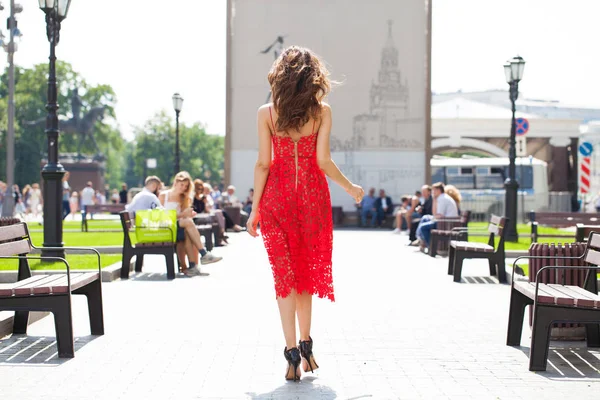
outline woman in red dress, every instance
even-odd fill
[[[330,90],[329,73],[319,58],[308,49],[292,46],[284,51],[274,63],[268,75],[273,101],[259,108],[258,117],[259,152],[254,175],[254,201],[247,225],[248,231],[254,237],[258,236],[257,225],[260,221],[260,228],[273,272],[276,295],[286,343],[284,355],[288,363],[285,379],[296,380],[300,378],[300,362],[304,371],[314,371],[318,366],[312,353],[312,340],[310,336],[312,295],[334,301],[334,294],[331,268],[333,231],[331,202],[326,176],[346,190],[358,204],[364,195],[363,189],[346,178],[333,161],[330,154],[331,107],[322,101]],[[296,314],[299,322],[300,340],[296,345]]]

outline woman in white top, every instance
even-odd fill
[[[183,272],[188,276],[193,276],[200,275],[200,271],[197,266],[198,264],[198,254],[202,255],[199,262],[203,265],[220,261],[223,257],[217,257],[206,251],[202,242],[198,231],[193,220],[195,213],[191,207],[192,203],[192,180],[190,175],[186,171],[182,171],[175,176],[172,188],[160,194],[159,199],[166,210],[177,210],[177,253],[183,267]],[[185,264],[185,254],[187,254],[189,262],[189,269]]]
[[[38,214],[40,210],[39,211],[40,205],[44,204],[43,203],[42,194],[38,183],[34,183],[31,190],[30,191],[30,201],[29,199],[30,204],[31,212],[34,217],[37,217]]]

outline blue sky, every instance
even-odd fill
[[[127,138],[131,138],[131,126],[141,124],[159,110],[172,110],[171,95],[179,91],[185,99],[181,119],[185,122],[204,122],[210,133],[225,134],[225,34],[226,0],[171,0],[167,2],[155,0],[105,0],[101,2],[73,0],[68,18],[63,23],[57,57],[70,62],[90,83],[107,83],[112,85],[118,95],[117,118],[122,131]],[[434,0],[432,89],[436,92],[483,90],[506,87],[502,65],[506,59],[519,53],[527,62],[521,90],[528,98],[557,99],[565,103],[600,108],[600,91],[597,17],[600,13],[600,0],[587,0]],[[33,1],[22,1],[26,10],[18,16],[19,26],[24,35],[15,59],[17,64],[28,67],[34,64],[47,62],[48,44],[45,33],[44,15]],[[0,19],[5,20],[8,14],[6,9],[0,13]],[[4,56],[0,62],[0,69],[7,65]]]

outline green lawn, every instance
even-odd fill
[[[66,259],[71,269],[97,269],[97,255],[67,255]],[[33,259],[35,260],[30,260],[30,266],[32,270],[66,270],[65,264],[61,262],[43,262]],[[101,254],[101,266],[104,267],[111,265],[121,260],[121,254]],[[18,260],[2,260],[0,263],[0,270],[18,270]],[[40,255],[32,255],[35,257]]]
[[[531,243],[530,234],[531,236],[531,227],[527,224],[517,224],[517,229],[519,236],[519,242],[515,243],[511,242],[505,242],[505,250],[528,250]],[[566,242],[570,243],[575,241],[575,234],[573,231],[573,239],[570,240],[566,238],[540,238],[537,242],[544,243],[562,243]],[[569,232],[564,230],[541,226],[537,229],[540,234],[564,234]],[[484,222],[473,222],[468,224],[470,229],[486,229],[488,224]],[[487,243],[487,237],[481,236],[469,236],[470,241]]]

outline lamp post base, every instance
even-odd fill
[[[504,185],[506,193],[505,198],[505,215],[508,220],[507,221],[504,228],[506,230],[505,235],[505,241],[510,242],[518,242],[518,233],[516,228],[517,220],[517,208],[518,188],[519,186],[517,181],[509,178],[505,181]]]
[[[59,248],[65,246],[62,240],[63,230],[63,219],[62,200],[63,190],[62,181],[65,171],[61,164],[47,164],[42,171],[42,175],[44,183],[44,204],[43,208],[44,232],[44,238],[43,247],[57,247]],[[41,256],[52,257],[58,257],[65,258],[64,250],[43,250]]]

